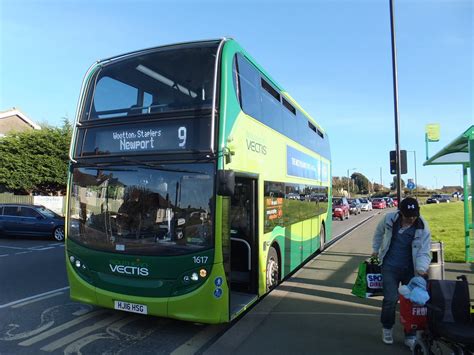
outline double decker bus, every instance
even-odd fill
[[[66,259],[71,298],[76,301],[124,311],[206,323],[221,323],[231,321],[328,242],[331,234],[331,168],[328,135],[251,57],[237,42],[230,38],[169,45],[134,52],[95,62],[86,74],[81,91],[71,146],[68,191]]]

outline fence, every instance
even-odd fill
[[[65,209],[65,203],[66,199],[62,196],[38,196],[20,195],[16,195],[9,193],[0,193],[0,203],[13,203],[22,204],[41,205],[46,207],[63,216]]]

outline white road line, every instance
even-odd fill
[[[90,313],[92,310],[92,308],[82,308],[77,311],[73,313],[72,314],[72,315],[77,316],[82,316],[82,315]]]
[[[209,325],[204,329],[186,342],[182,345],[174,350],[170,355],[181,355],[194,354],[201,348],[210,340],[218,334],[226,326],[213,325]]]
[[[39,251],[51,249],[55,249],[55,247],[42,247],[44,248],[40,248],[30,249],[33,251]]]
[[[8,255],[10,254],[4,254],[0,255],[0,257],[10,256]]]
[[[47,338],[63,331],[67,329],[83,322],[91,318],[102,314],[109,311],[107,310],[99,310],[94,312],[86,314],[78,318],[72,320],[56,327],[48,330],[18,344],[21,346],[29,346],[36,343],[41,341]]]
[[[51,343],[41,348],[44,351],[51,352],[69,344],[78,339],[96,330],[104,327],[128,315],[122,313],[117,313],[98,322],[90,326],[85,327],[74,332]]]
[[[19,255],[33,252],[30,250],[31,251],[27,251],[15,253],[15,255]]]
[[[10,308],[19,308],[29,304],[34,303],[39,301],[57,296],[63,294],[63,292],[58,292],[56,293],[55,293],[47,295],[31,300],[14,305]]]
[[[37,298],[54,293],[55,293],[69,289],[69,285],[68,287],[61,288],[59,289],[53,290],[43,293],[32,296],[18,300],[11,302],[6,304],[0,305],[0,309],[8,307],[27,301]]]

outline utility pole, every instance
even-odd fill
[[[395,134],[396,168],[396,178],[397,200],[401,202],[401,160],[399,138],[399,126],[398,103],[398,92],[397,73],[396,50],[395,26],[394,13],[394,0],[390,0],[390,13],[391,33],[392,61],[393,83],[394,107]]]
[[[349,197],[350,181],[350,177],[349,175],[350,171],[354,171],[358,168],[354,168],[350,169],[347,169],[347,176],[348,180],[347,181],[347,187],[348,197]]]

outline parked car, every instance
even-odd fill
[[[385,200],[382,198],[374,198],[372,201],[372,205],[373,209],[385,209],[387,206]]]
[[[365,198],[364,198],[359,199],[359,200],[361,204],[361,210],[364,211],[371,211],[373,209],[372,204],[370,200]]]
[[[428,199],[427,197],[426,204],[440,203],[439,202],[439,200],[433,197],[429,197]]]
[[[0,235],[13,236],[49,236],[58,241],[63,241],[65,236],[64,227],[65,223],[64,218],[52,211],[42,206],[23,204],[0,204]]]
[[[426,202],[427,204],[434,203],[450,203],[451,199],[451,197],[450,195],[440,194],[434,194],[429,198],[428,198]]]
[[[350,199],[348,200],[349,206],[349,210],[351,214],[356,214],[356,215],[361,213],[361,204],[358,198],[354,198],[356,199]]]
[[[349,204],[346,198],[344,197],[336,197],[338,198],[333,198],[332,203],[332,217],[334,218],[338,218],[341,220],[345,219],[344,218],[348,219],[350,214],[349,208]]]

